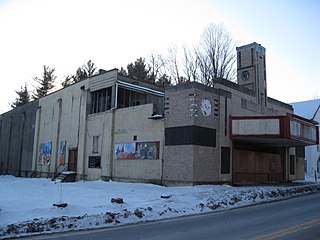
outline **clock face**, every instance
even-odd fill
[[[201,102],[201,111],[203,115],[207,117],[211,115],[212,111],[212,106],[210,100],[206,98],[204,98]]]
[[[243,78],[241,79],[245,81],[249,79],[250,75],[248,71],[243,71],[241,77]]]

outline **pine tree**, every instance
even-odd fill
[[[78,68],[75,74],[70,76],[68,75],[62,83],[63,88],[85,79],[92,76],[96,73],[96,67],[94,63],[90,60],[88,60],[86,64],[81,67]]]
[[[25,87],[21,86],[20,90],[17,90],[15,91],[18,96],[15,100],[15,101],[11,103],[11,107],[14,108],[21,106],[29,102],[30,102],[30,95],[27,86],[26,82],[24,86]]]
[[[138,80],[147,81],[148,81],[148,72],[146,64],[144,59],[140,57],[133,63],[128,64],[127,67],[128,77],[133,78]]]
[[[36,87],[35,92],[33,96],[34,99],[37,99],[47,95],[50,91],[50,90],[54,88],[54,82],[56,78],[57,77],[53,74],[55,70],[55,68],[51,68],[47,66],[44,65],[43,68],[42,78],[34,77],[34,81],[35,81],[41,86]]]

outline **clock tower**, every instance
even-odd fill
[[[262,106],[266,106],[267,102],[266,74],[265,52],[265,48],[255,42],[250,44],[236,48],[237,52],[237,78],[238,84],[243,86],[252,90],[256,93],[256,97],[257,103]]]

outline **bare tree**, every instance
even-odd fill
[[[148,68],[148,80],[151,82],[155,83],[159,78],[165,74],[165,68],[164,70],[165,65],[165,61],[161,54],[160,54],[153,52],[150,56],[146,61]]]
[[[180,64],[178,60],[178,49],[176,45],[170,45],[168,49],[168,58],[166,62],[166,67],[170,75],[170,76],[176,84],[177,84],[181,83],[185,81],[185,78],[180,75],[180,68],[181,70]]]
[[[184,57],[183,62],[183,71],[186,77],[187,81],[197,81],[198,79],[199,60],[196,55],[195,53],[196,51],[191,52],[191,50],[185,46],[183,46]]]
[[[236,61],[235,44],[232,39],[229,33],[223,25],[210,24],[205,29],[201,37],[200,45],[196,52],[197,57],[199,62],[199,69],[201,77],[202,82],[207,85],[212,85],[213,80],[217,78],[223,78],[229,80],[234,80],[236,71],[234,66]]]

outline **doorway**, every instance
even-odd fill
[[[233,182],[238,184],[245,183],[279,183],[284,181],[283,168],[283,162],[281,156],[281,154],[252,151],[238,149],[234,149],[233,160]]]
[[[77,160],[78,150],[76,149],[70,149],[69,152],[68,170],[68,171],[72,171],[77,172]]]

